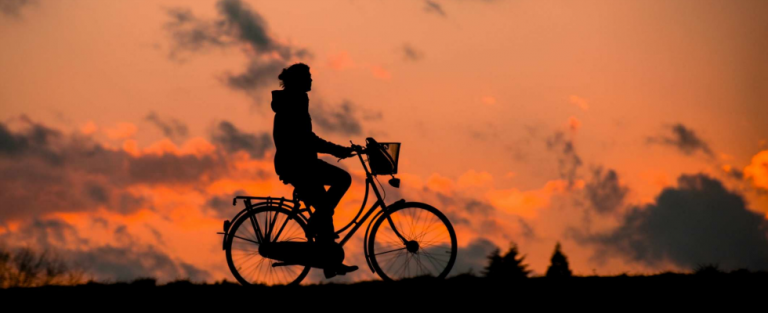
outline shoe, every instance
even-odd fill
[[[344,264],[340,264],[338,268],[336,269],[336,273],[341,275],[345,275],[347,273],[355,271],[358,269],[358,266],[354,265],[350,266]]]
[[[360,269],[356,265],[348,266],[343,264],[339,264],[336,268],[324,268],[324,274],[326,279],[328,279],[336,276],[337,275],[346,275],[346,273],[352,272],[358,270],[356,269]]]

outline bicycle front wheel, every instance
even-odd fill
[[[396,207],[383,214],[375,221],[369,237],[368,252],[374,269],[383,280],[396,280],[421,276],[429,276],[439,278],[445,278],[453,267],[457,253],[457,241],[455,232],[450,222],[443,213],[430,205],[418,202],[409,202],[401,206]]]
[[[257,284],[270,285],[297,285],[306,277],[311,268],[303,265],[288,265],[272,266],[280,261],[263,257],[259,252],[260,244],[266,242],[309,242],[305,230],[306,226],[303,220],[285,208],[274,206],[258,207],[240,217],[231,227],[225,246],[227,262],[234,277],[244,286]]]

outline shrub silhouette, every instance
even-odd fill
[[[719,264],[713,263],[715,264],[699,264],[694,271],[694,274],[697,275],[710,276],[723,274],[724,272],[720,269]]]
[[[488,278],[496,280],[514,280],[527,278],[531,271],[527,269],[527,265],[523,263],[525,256],[520,256],[517,247],[516,243],[511,243],[509,250],[502,256],[500,253],[500,249],[495,249],[487,258],[489,261],[488,265],[484,268],[483,275]]]
[[[546,275],[548,277],[560,278],[563,277],[571,277],[572,273],[569,267],[567,257],[563,254],[561,250],[561,246],[559,242],[556,243],[555,249],[551,258],[551,263],[547,270]]]
[[[0,288],[21,287],[32,287],[52,285],[74,285],[82,283],[84,274],[82,270],[66,263],[59,255],[47,250],[39,252],[29,248],[19,248],[12,251],[0,246]]]

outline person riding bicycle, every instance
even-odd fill
[[[282,90],[273,90],[271,106],[275,113],[273,131],[273,137],[276,150],[274,157],[275,172],[283,183],[293,185],[300,197],[316,209],[307,224],[310,234],[316,235],[317,242],[335,243],[336,236],[333,221],[334,209],[351,185],[351,175],[344,170],[318,158],[317,153],[327,153],[339,158],[352,157],[353,148],[339,145],[322,139],[312,131],[311,117],[308,111],[309,100],[307,92],[311,90],[311,76],[308,65],[301,63],[296,63],[282,70],[278,77]],[[357,270],[358,266],[348,266],[340,263],[336,268],[325,268],[324,273],[327,278]],[[323,185],[331,185],[327,192]]]

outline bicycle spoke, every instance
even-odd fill
[[[398,251],[406,249],[407,248],[399,248],[401,249],[396,249],[388,251],[375,254],[376,255],[380,255],[384,254]]]
[[[450,269],[455,259],[456,242],[453,231],[438,214],[431,210],[415,206],[397,209],[391,212],[379,222],[372,239],[371,249],[376,271],[384,278],[396,280],[426,275],[444,277]],[[418,244],[413,252],[408,251],[398,233],[406,239],[409,245],[413,242]]]

